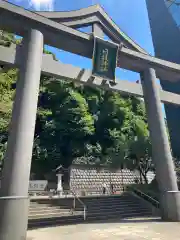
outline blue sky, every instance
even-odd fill
[[[30,10],[42,10],[66,11],[75,10],[87,7],[96,4],[100,4],[104,9],[107,13],[120,28],[123,31],[143,48],[152,55],[154,55],[154,51],[152,41],[148,17],[145,0],[13,0],[8,0],[9,2],[23,7]],[[60,61],[64,63],[91,69],[92,65],[91,59],[84,58],[61,50],[46,46],[47,49],[53,52]],[[118,68],[116,71],[116,78],[123,80],[135,81],[140,79],[139,74],[137,73]],[[50,1],[51,4],[43,4],[39,6],[31,3],[40,2],[46,2]],[[83,29],[80,30],[88,32],[89,28]],[[165,116],[164,104],[162,104],[163,112]]]
[[[87,7],[96,4],[100,4],[117,25],[130,37],[149,53],[154,55],[154,51],[152,41],[145,0],[8,0],[9,2],[23,7],[30,10],[43,10],[66,11],[75,10]],[[84,58],[61,50],[46,46],[46,48],[56,54],[56,56],[60,61],[65,63],[70,64],[84,68],[91,68],[92,64],[91,59]],[[116,71],[116,75],[118,79],[124,80],[135,81],[140,79],[139,74],[137,73],[118,68]],[[31,4],[39,1],[44,2],[51,1],[51,4],[43,4],[39,6],[36,4]],[[80,30],[88,32],[89,28],[83,29]],[[165,114],[163,103],[162,105],[164,114]]]
[[[149,25],[146,7],[145,0],[54,0],[53,10],[58,11],[64,11],[75,10],[80,8],[84,8],[94,4],[100,4],[120,28],[130,37],[135,41],[143,48],[150,53],[154,54]],[[65,63],[72,64],[76,66],[80,66],[86,68],[91,68],[91,60],[77,56],[48,46],[49,50],[54,52],[59,60]],[[139,77],[139,74],[125,70],[119,69],[116,72],[117,77],[124,80],[136,81]],[[35,0],[9,0],[9,2],[14,3],[28,9],[33,10],[37,10],[37,6],[33,5],[28,4],[31,1],[37,1]],[[41,5],[41,10],[47,10],[47,5]],[[83,31],[87,31],[90,29],[86,29]],[[40,0],[45,2],[46,0]]]

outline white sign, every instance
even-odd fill
[[[29,181],[29,191],[44,191],[48,183],[48,181],[44,180],[35,180],[33,181]]]

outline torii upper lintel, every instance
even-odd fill
[[[143,53],[148,54],[148,53],[135,42],[126,34],[122,31],[119,27],[111,18],[99,4],[77,10],[71,11],[41,11],[35,12],[43,16],[59,23],[63,24],[72,28],[77,28],[89,26],[95,24],[93,23],[98,23],[101,27],[105,34],[116,43],[123,42],[124,45],[130,49]]]

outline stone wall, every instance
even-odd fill
[[[124,170],[119,169],[115,170],[105,169],[98,169],[94,167],[89,166],[73,165],[72,167],[71,165],[70,178],[70,187],[76,194],[80,194],[80,192],[84,191],[90,194],[98,194],[102,193],[103,184],[105,183],[107,188],[107,192],[110,193],[110,185],[113,184],[114,189],[117,193],[117,191],[122,191],[125,186],[136,183],[136,181],[140,179],[139,176],[138,172],[135,171],[133,172],[127,169],[122,169]],[[150,172],[148,175],[149,182],[151,182],[154,177],[154,174]]]
[[[72,165],[70,169],[70,187],[75,193],[79,194],[83,191],[84,191],[90,194],[101,194],[103,185],[105,183],[107,188],[107,192],[110,193],[110,184],[113,184],[114,190],[117,191],[122,191],[124,187],[130,184],[136,183],[136,180],[139,180],[139,173],[136,171],[133,172],[127,169],[123,169],[112,170],[106,168],[102,169],[104,168],[99,169],[91,166],[83,165]],[[48,189],[56,189],[57,187],[57,181],[55,182],[49,182],[48,180]],[[150,172],[148,174],[148,179],[150,183],[154,178],[154,173]],[[0,186],[1,184],[1,179],[0,181]]]

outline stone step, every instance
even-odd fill
[[[98,208],[100,209],[96,208],[94,208],[88,209],[87,207],[87,211],[90,212],[101,212],[105,211],[103,212],[110,211],[115,212],[119,210],[126,211],[139,210],[137,211],[145,210],[143,209],[149,210],[149,208],[142,206],[136,207],[138,206],[126,207],[125,208],[121,206],[117,206],[116,208],[112,208],[111,206],[107,206],[106,208]]]
[[[91,198],[81,198],[81,199],[87,207],[87,211],[86,214],[87,218],[86,222],[89,222],[114,219],[121,219],[137,217],[152,217],[152,210],[144,203],[139,199],[127,193],[126,196],[115,196]],[[30,205],[29,212],[29,228],[55,225],[68,224],[74,223],[83,222],[83,215],[84,213],[82,204],[79,203],[77,199],[76,204],[76,211],[72,211],[70,210],[73,204],[73,199],[61,200],[61,199],[53,201],[46,199],[46,200],[34,202]]]
[[[37,208],[39,207],[33,208],[29,208],[29,212],[33,212],[40,211],[38,212],[48,211],[52,211],[50,210],[55,211],[53,210],[62,211],[70,211],[70,210],[74,208],[72,207],[56,206],[50,207],[51,206],[47,207],[41,208],[43,207]],[[84,208],[83,206],[79,206],[75,208],[76,210],[80,210],[80,211],[84,209]]]
[[[149,209],[150,208],[145,205],[140,204],[136,204],[132,203],[133,204],[120,205],[122,204],[116,205],[112,205],[96,206],[87,206],[87,210],[90,211],[99,211],[99,210],[103,211],[107,209],[111,209],[112,211],[116,211],[116,209],[120,209],[120,208],[125,210],[128,209],[138,209],[145,208]],[[82,210],[85,208],[81,207],[79,207],[74,209],[78,210]]]
[[[84,221],[84,217],[81,215],[64,216],[60,216],[52,217],[42,219],[29,219],[28,223],[28,227],[29,229],[46,227],[51,226],[65,225],[82,223],[106,221],[112,221],[124,219],[130,219],[136,217],[152,217],[152,214],[147,212],[148,213],[143,213],[137,212],[133,213],[122,213],[121,215],[119,214],[115,215],[117,214],[102,215],[97,216],[97,215],[88,215],[86,221]]]
[[[79,215],[82,216],[83,214],[83,212],[79,212],[75,211],[76,212],[51,212],[47,214],[48,213],[39,213],[30,215],[29,214],[28,219],[32,220],[30,219],[47,219],[57,217],[66,217],[74,215],[73,216]]]
[[[147,212],[151,213],[152,212],[148,209],[143,207],[135,208],[128,208],[128,207],[125,209],[120,206],[115,209],[112,209],[111,207],[103,209],[92,209],[86,212],[88,216],[89,215],[93,215],[93,214],[97,216],[100,215],[117,214],[126,213],[126,214],[130,213],[139,212],[143,213]],[[47,211],[43,211],[45,212],[40,211],[34,212],[29,213],[29,218],[35,218],[46,217],[48,218],[50,216],[63,215],[61,216],[70,215],[83,214],[83,211],[72,211],[64,209],[60,210],[62,211],[50,210],[50,209]]]
[[[125,206],[137,205],[141,205],[143,204],[139,201],[126,201],[124,202],[110,203],[105,203],[97,204],[99,203],[95,204],[93,203],[86,204],[84,205],[94,207],[105,206],[110,206],[108,205],[113,206],[120,206],[118,205]]]
[[[134,200],[127,200],[129,201],[125,201],[109,202],[110,201],[106,202],[85,202],[83,203],[87,206],[104,206],[109,205],[114,206],[121,205],[126,206],[124,205],[138,204],[141,202],[137,200],[133,201]],[[42,208],[42,209],[54,207],[61,208],[62,206],[65,207],[71,208],[73,206],[73,202],[72,204],[68,204],[65,206],[66,205],[50,204],[40,204],[36,203],[38,204],[30,205],[29,209],[33,209],[40,208],[38,209]],[[82,205],[80,202],[79,204],[77,200],[76,202],[76,206],[81,207]]]
[[[28,229],[34,229],[45,227],[65,225],[76,224],[85,222],[84,221],[83,216],[71,216],[67,217],[64,217],[66,218],[60,217],[45,219],[33,219],[28,221]]]
[[[134,197],[132,197],[131,200],[126,201],[122,200],[115,202],[110,202],[108,201],[102,202],[96,201],[98,202],[91,201],[83,203],[87,206],[88,209],[97,208],[102,208],[102,209],[110,206],[112,208],[117,208],[118,206],[127,207],[127,206],[132,207],[133,205],[133,207],[137,206],[138,207],[142,205],[142,202],[138,199]],[[36,211],[41,209],[42,211],[48,209],[62,209],[60,208],[67,209],[71,209],[73,205],[73,203],[66,205],[68,206],[62,205],[64,206],[58,206],[56,202],[56,204],[41,204],[38,203],[30,205],[29,210],[32,211]],[[76,208],[81,209],[83,209],[82,203],[81,205],[77,200],[76,202]],[[145,205],[144,203],[143,205]]]
[[[112,201],[120,199],[124,200],[122,199],[124,199],[128,200],[129,196],[128,194],[124,195],[115,195],[95,196],[83,197],[79,197],[80,200],[84,202],[89,201],[103,201],[107,200]],[[49,198],[33,198],[35,199],[31,199],[31,204],[36,204],[34,203],[38,202],[42,204],[50,203],[49,202],[49,201],[53,202],[57,202],[58,201],[62,203],[65,203],[73,201],[74,198],[51,198],[53,199]],[[131,196],[130,197],[131,199]]]
[[[36,206],[31,207],[30,205],[29,210],[30,211],[32,211],[37,209],[41,210],[52,209],[59,209],[63,208],[64,209],[68,209],[72,207],[71,205],[71,207],[69,206],[65,207],[67,206],[50,205],[44,206],[38,205]]]
[[[118,204],[120,205],[113,205],[95,206],[87,206],[87,211],[104,211],[110,209],[112,210],[110,211],[116,211],[116,209],[124,209],[122,210],[131,209],[139,209],[144,208],[148,209],[150,208],[145,205],[137,204],[135,204],[131,203],[133,204],[124,205]],[[67,208],[53,207],[49,207],[47,208],[41,208],[29,209],[29,214],[45,212],[68,212],[73,208]],[[84,207],[76,207],[75,210],[78,211],[83,211],[84,209]]]
[[[127,195],[123,196],[119,195],[116,196],[112,195],[106,195],[108,196],[103,196],[100,197],[98,196],[84,197],[80,197],[78,198],[82,201],[105,201],[107,200],[112,201],[120,199],[125,200],[131,199],[131,196]],[[35,199],[31,199],[31,204],[33,204],[37,202],[46,203],[50,201],[58,201],[63,202],[72,201],[75,199],[73,198],[33,198]]]
[[[120,199],[108,199],[94,200],[82,201],[83,203],[88,204],[95,204],[100,203],[98,204],[107,203],[113,203],[128,202],[132,202],[133,200],[135,201],[139,201],[136,199],[134,200],[133,198],[128,198],[126,199],[122,198],[124,199],[118,198]]]
[[[111,202],[113,201],[100,202],[96,201],[98,202],[85,202],[83,203],[87,206],[97,206],[112,205],[116,206],[117,205],[131,205],[133,203],[139,203],[139,201],[136,201],[130,200],[128,201],[121,201]],[[67,205],[59,203],[59,206],[56,202],[56,204],[38,204],[38,203],[31,205],[30,203],[29,209],[33,209],[40,208],[44,209],[45,208],[53,207],[62,208],[60,207],[67,208],[72,208],[73,204],[73,202],[70,204],[65,204]],[[76,206],[78,207],[82,207],[82,204],[77,201],[76,202]]]
[[[60,209],[61,205],[55,204],[50,204],[52,203],[46,204],[41,204],[37,203],[32,205],[30,203],[29,208],[30,209],[41,208],[54,207],[59,207]]]
[[[102,215],[98,215],[94,214],[90,215],[87,216],[87,221],[97,221],[104,220],[109,221],[110,219],[113,220],[124,219],[136,217],[152,217],[152,214],[149,212],[132,212],[128,213],[120,213],[114,214],[112,213],[107,215],[107,214]]]
[[[111,197],[113,198],[109,197],[105,198],[106,197],[102,198],[98,199],[99,198],[86,199],[82,199],[84,198],[80,199],[84,202],[109,202],[124,201],[128,201],[134,199],[134,197],[128,196],[124,197]]]
[[[58,202],[62,204],[68,204],[72,202],[73,202],[74,199],[65,199],[67,200],[63,199],[38,199],[40,200],[36,199],[36,201],[34,198],[33,202],[31,199],[30,205],[33,206],[37,204],[45,204],[54,203]],[[80,200],[85,203],[85,202],[87,203],[92,202],[96,203],[97,202],[111,202],[124,201],[128,201],[133,199],[129,197],[119,198],[121,197],[117,198],[112,198],[108,197],[110,198],[99,198],[101,199],[95,198],[96,199],[92,198],[86,199],[87,198],[82,199],[84,198],[80,199]],[[77,198],[76,201],[78,201]]]
[[[50,208],[46,209],[43,209],[45,210],[41,209],[31,210],[29,211],[29,215],[37,214],[37,213],[41,214],[42,213],[43,214],[44,212],[44,214],[53,212],[66,213],[67,211],[67,213],[71,211],[71,209],[66,209],[60,208],[62,209],[58,208],[57,209],[55,208]],[[77,210],[78,212],[78,209]]]
[[[84,222],[83,217],[82,215],[74,215],[70,216],[65,216],[55,217],[43,219],[29,219],[28,222],[28,229],[39,228],[53,226],[73,224],[81,223]]]
[[[94,198],[80,198],[81,200],[85,202],[90,202],[88,201],[93,202],[97,202],[97,201],[99,202],[110,201],[108,202],[113,201],[119,201],[119,200],[123,201],[127,201],[132,199],[132,197],[128,196],[123,196],[125,197],[121,196],[120,196],[118,197],[108,197]]]
[[[111,209],[107,209],[103,211],[90,211],[88,212],[87,210],[87,214],[90,215],[96,215],[96,216],[101,215],[116,214],[114,215],[119,214],[126,214],[138,212],[139,213],[147,213],[145,212],[151,213],[151,211],[150,210],[146,208],[134,209],[125,209],[125,210],[121,208],[117,208],[119,209],[116,209],[116,211],[112,211]]]

